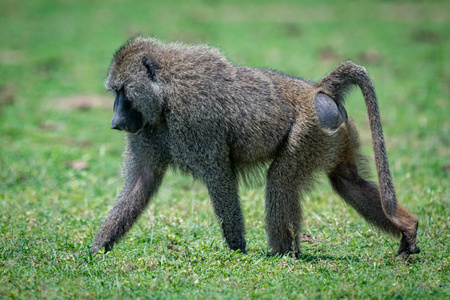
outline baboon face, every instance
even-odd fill
[[[155,69],[149,59],[144,55],[139,59],[133,56],[123,56],[119,52],[114,59],[110,68],[105,87],[116,95],[114,105],[114,112],[111,123],[111,128],[114,129],[126,131],[130,133],[135,133],[144,127],[147,123],[151,125],[157,123],[160,118],[162,110],[162,100],[159,84],[156,79]]]
[[[133,107],[131,101],[127,98],[123,89],[121,89],[116,95],[114,104],[112,121],[111,122],[111,129],[123,130],[132,133],[136,133],[142,128],[144,124],[144,120],[142,114],[137,109]]]

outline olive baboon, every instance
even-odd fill
[[[191,46],[175,43],[164,43],[152,38],[137,37],[123,46],[115,53],[106,82],[106,88],[116,94],[111,128],[128,131],[123,173],[126,178],[124,187],[98,233],[91,251],[96,252],[102,248],[109,251],[130,228],[158,190],[167,167],[171,165],[189,173],[206,184],[214,210],[222,228],[225,240],[231,249],[245,252],[244,225],[238,194],[238,177],[248,169],[269,162],[266,190],[266,227],[272,254],[282,254],[292,251],[298,253],[299,233],[302,214],[299,196],[311,186],[316,171],[322,171],[327,174],[334,190],[367,221],[389,233],[403,236],[397,255],[419,253],[415,243],[418,219],[397,203],[386,154],[377,101],[372,83],[365,69],[351,62],[344,62],[320,81],[315,83],[274,71],[233,65],[218,50],[204,46]],[[359,86],[367,106],[380,188],[360,177],[357,166],[359,143],[357,129],[344,108],[344,94],[354,85]]]

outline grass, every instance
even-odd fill
[[[450,297],[450,203],[449,198],[450,130],[450,4],[444,1],[316,1],[312,3],[305,1],[164,1],[26,1],[0,0],[0,298],[205,298],[209,299],[236,298],[371,298],[422,299]],[[221,48],[229,58],[239,64],[273,68],[290,74],[318,80],[342,60],[351,59],[367,67],[376,85],[394,180],[400,201],[419,217],[420,224],[418,242],[422,252],[407,261],[393,258],[399,243],[368,225],[334,195],[322,177],[313,192],[303,201],[305,212],[303,231],[315,237],[317,242],[301,244],[303,254],[298,260],[287,256],[269,258],[264,226],[264,184],[240,188],[247,230],[248,254],[233,253],[226,248],[203,185],[173,171],[167,175],[157,196],[131,231],[110,253],[93,257],[86,253],[123,182],[119,175],[124,143],[123,134],[109,130],[112,102],[84,109],[75,108],[83,95],[112,98],[103,90],[103,83],[113,52],[130,37],[139,33],[190,43],[207,43]],[[349,95],[347,107],[359,126],[366,154],[371,155],[369,130],[364,105],[359,91]]]

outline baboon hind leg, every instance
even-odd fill
[[[302,215],[300,197],[310,184],[312,179],[312,171],[308,169],[308,165],[298,165],[295,158],[285,154],[276,158],[268,170],[266,192],[266,228],[271,251],[269,255],[284,254],[292,252],[297,256],[300,254],[299,243],[299,233],[301,225]]]
[[[333,188],[337,193],[363,217],[370,223],[391,234],[396,235],[402,235],[401,243],[397,255],[418,253],[420,250],[415,244],[418,222],[417,218],[401,205],[397,205],[397,209],[396,216],[398,220],[398,225],[391,221],[385,214],[383,210],[378,187],[374,184],[363,179],[358,173],[357,167],[355,163],[340,163],[328,176]]]

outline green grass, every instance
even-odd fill
[[[39,1],[0,0],[0,298],[181,298],[222,299],[345,298],[446,299],[450,297],[450,212],[449,175],[450,169],[450,4],[445,1],[226,1]],[[400,201],[420,218],[418,245],[423,251],[406,262],[393,258],[399,242],[368,225],[334,195],[323,177],[314,190],[303,202],[305,213],[303,231],[317,238],[316,243],[302,243],[302,256],[298,259],[287,257],[267,257],[267,240],[264,229],[264,186],[241,187],[241,196],[247,230],[248,254],[233,253],[225,246],[203,185],[173,171],[167,175],[157,196],[127,236],[109,254],[92,257],[86,253],[124,181],[119,176],[124,139],[122,133],[109,130],[112,106],[81,110],[60,108],[61,100],[76,95],[95,95],[112,97],[104,92],[103,83],[113,52],[129,38],[139,33],[190,43],[205,43],[219,47],[237,64],[271,68],[317,81],[342,60],[351,59],[366,66],[376,85],[394,180]],[[349,97],[346,107],[359,126],[366,154],[372,155],[365,107],[359,92],[354,91]],[[70,166],[71,161],[85,161],[87,168],[78,170]]]

